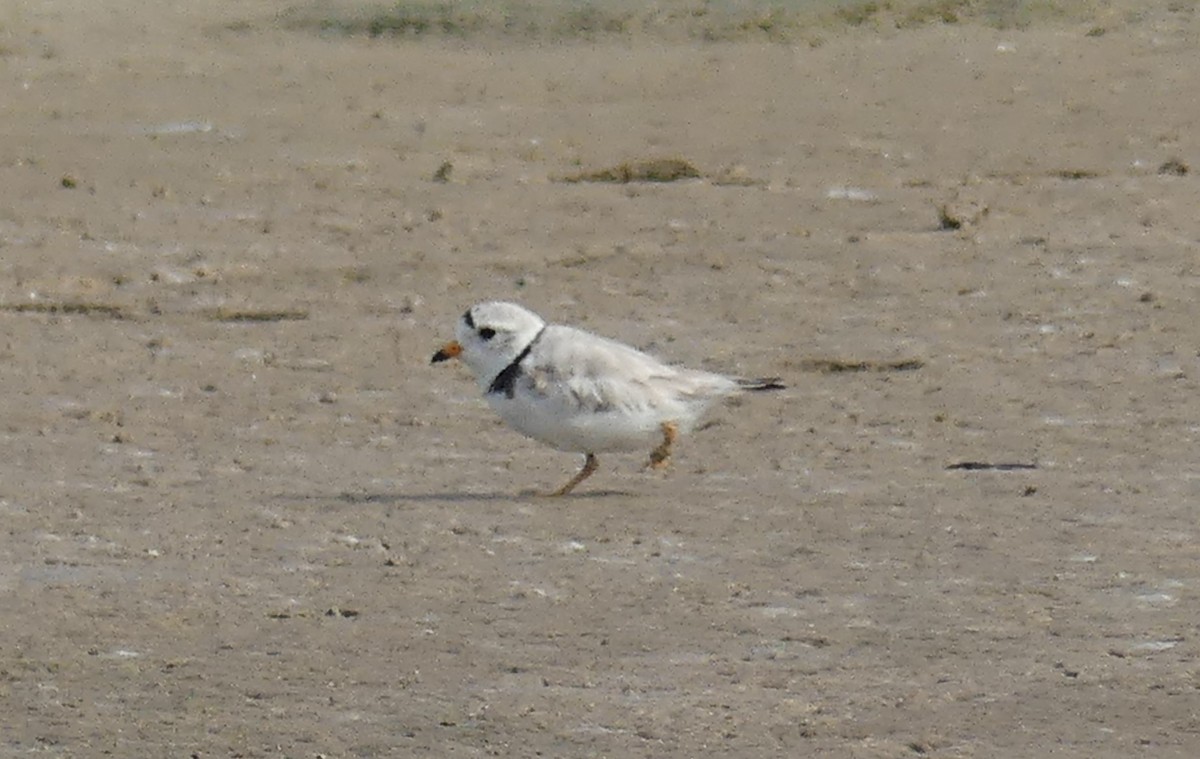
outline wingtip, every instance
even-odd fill
[[[739,379],[738,383],[741,389],[748,391],[766,391],[786,389],[787,386],[781,382],[781,378],[774,377],[772,378],[744,379]]]

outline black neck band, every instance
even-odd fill
[[[496,375],[488,389],[488,393],[503,393],[510,399],[514,397],[515,383],[522,373],[520,364],[529,354],[546,329],[544,325],[535,336],[517,356]]]

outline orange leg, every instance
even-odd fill
[[[558,497],[563,496],[569,493],[578,485],[593,474],[597,470],[599,465],[597,457],[593,453],[588,453],[582,468],[573,478],[560,488],[552,492],[540,494],[549,497]]]
[[[664,422],[661,426],[663,437],[663,442],[651,452],[646,468],[660,470],[668,466],[671,453],[671,447],[678,435],[678,426],[673,422]]]

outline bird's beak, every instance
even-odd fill
[[[457,357],[462,353],[463,349],[460,343],[456,341],[451,341],[440,348],[432,357],[431,363],[436,363],[448,360]]]

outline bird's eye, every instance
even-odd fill
[[[481,338],[486,341],[490,340],[496,335],[496,331],[491,328],[485,327],[478,330],[478,333]]]

